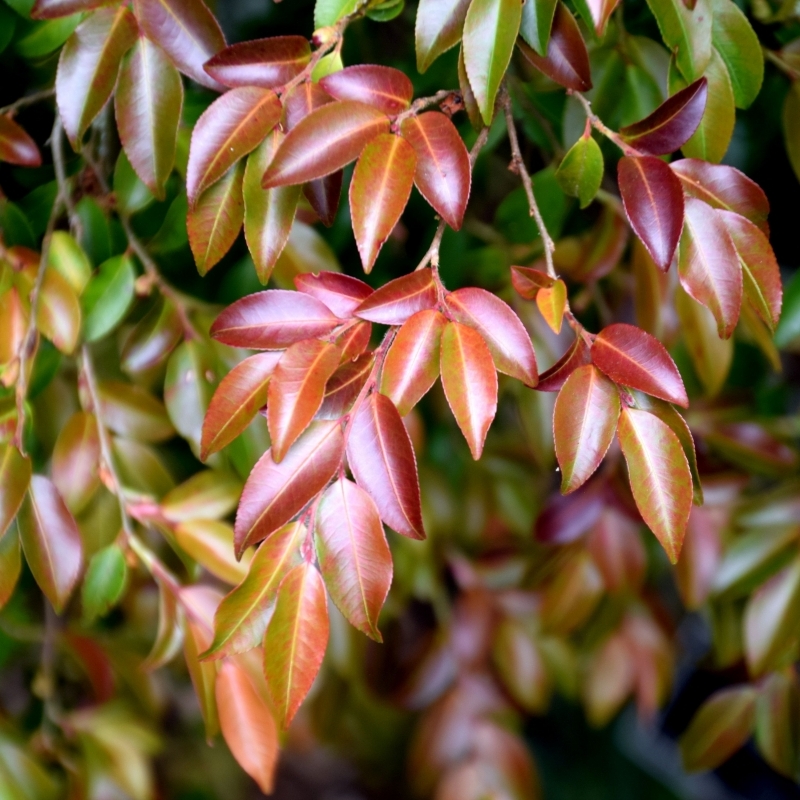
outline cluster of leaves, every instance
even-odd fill
[[[41,701],[41,726],[30,742],[0,730],[0,788],[21,797],[56,797],[66,779],[73,797],[103,798],[109,785],[138,800],[152,797],[155,735],[115,693],[115,681],[146,706],[182,646],[209,740],[221,732],[236,760],[266,793],[273,789],[280,740],[318,681],[312,711],[319,732],[342,744],[348,716],[397,732],[396,706],[420,712],[409,750],[410,781],[422,796],[532,798],[540,792],[533,759],[516,729],[525,715],[545,713],[555,692],[581,702],[592,725],[605,725],[631,696],[649,717],[670,697],[678,613],[666,610],[655,586],[671,569],[640,529],[648,527],[666,553],[683,606],[707,614],[719,667],[745,663],[747,680],[710,696],[680,739],[687,769],[713,769],[751,738],[774,769],[796,776],[798,558],[795,419],[759,417],[724,391],[734,362],[734,336],[780,370],[777,344],[792,347],[800,334],[800,290],[792,283],[784,312],[780,269],[769,240],[767,195],[743,171],[725,163],[737,112],[755,103],[764,79],[763,49],[746,16],[732,0],[648,0],[648,25],[664,42],[624,30],[619,1],[421,0],[414,12],[416,68],[431,75],[459,48],[447,72],[457,85],[419,98],[406,71],[380,64],[342,64],[350,25],[404,26],[404,0],[317,0],[314,36],[287,35],[228,44],[203,0],[16,0],[0,7],[0,46],[40,71],[44,88],[0,110],[0,160],[16,167],[9,183],[34,189],[0,206],[0,602],[9,637],[30,624],[29,597],[46,596],[41,662],[32,690]],[[422,261],[388,281],[381,270],[415,208],[414,186],[439,220]],[[188,247],[201,277],[216,266],[236,277],[235,301],[222,310],[168,263]],[[440,621],[391,667],[392,647],[413,615],[411,599],[429,604]],[[352,232],[365,281],[343,272],[315,223]],[[55,96],[49,158],[17,119]],[[787,154],[799,168],[800,100],[793,82],[783,108]],[[458,236],[485,240],[486,269],[451,269]],[[768,59],[796,80],[790,24]],[[437,432],[452,416],[475,463],[449,455],[462,445]],[[481,164],[505,162],[523,185],[511,191]],[[255,291],[234,265],[243,230],[248,270],[268,289]],[[64,684],[89,682],[94,703],[72,707]],[[384,657],[339,625],[343,620],[390,651]],[[783,25],[786,15],[765,5],[754,12],[763,23]],[[357,741],[351,755],[368,761],[379,742]],[[562,493],[550,491],[555,456]],[[347,175],[349,215],[338,206]]]

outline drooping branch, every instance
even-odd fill
[[[22,108],[50,98],[54,96],[55,92],[55,88],[48,88],[32,94],[24,96],[9,105],[0,108],[0,115],[5,115],[12,114]]]

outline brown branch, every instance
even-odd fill
[[[796,81],[800,80],[800,72],[785,61],[780,55],[780,54],[765,47],[762,48],[765,58],[767,59],[793,80]]]
[[[4,107],[0,108],[0,115],[14,114],[18,110],[22,108],[36,103],[54,96],[55,92],[55,88],[49,88],[20,98],[14,102]]]
[[[597,130],[621,149],[626,156],[640,156],[644,154],[632,147],[620,137],[618,133],[614,131],[604,124],[600,118],[593,112],[590,101],[585,98],[580,92],[572,91],[571,93],[583,106],[589,123]]]
[[[460,90],[440,90],[433,95],[418,98],[412,102],[409,108],[397,115],[394,120],[393,125],[397,130],[399,127],[406,118],[417,115],[422,111],[432,106],[440,104],[449,98],[455,95],[460,98]]]

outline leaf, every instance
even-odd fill
[[[335,345],[313,339],[309,339],[291,345],[284,353],[277,365],[268,386],[267,418],[272,444],[271,454],[275,463],[280,463],[293,443],[311,422],[322,404],[326,383],[339,366],[341,351]]]
[[[725,64],[731,83],[737,108],[748,108],[756,98],[762,85],[764,74],[764,57],[759,40],[746,16],[732,0],[712,0],[711,5],[713,10],[712,29],[712,44]]]
[[[35,141],[27,134],[25,130],[8,115],[0,115],[0,161],[22,166],[37,167],[41,165],[41,155]]]
[[[258,646],[264,637],[276,595],[281,582],[288,571],[299,563],[299,551],[307,535],[307,528],[298,521],[287,525],[274,533],[258,547],[249,566],[246,578],[222,600],[216,612],[214,624],[214,640],[202,658],[217,659],[244,652]]]
[[[120,367],[128,374],[137,374],[146,371],[164,362],[172,351],[182,339],[183,330],[180,319],[174,306],[168,301],[164,300],[156,303],[146,315],[134,325],[125,339],[122,348]]]
[[[205,470],[195,474],[185,482],[170,491],[160,502],[161,512],[170,523],[178,523],[194,519],[219,519],[228,516],[237,506],[242,487],[241,483],[229,473],[221,470]]]
[[[85,341],[92,342],[102,338],[116,328],[126,315],[134,299],[136,273],[131,258],[126,255],[114,257],[100,265],[97,273],[90,282],[81,298],[81,304],[83,312],[83,333]]]
[[[396,114],[408,108],[413,95],[413,86],[409,78],[402,71],[389,67],[372,64],[360,64],[340,70],[322,78],[319,83],[323,90],[334,99],[342,101],[356,101],[371,106],[391,115]]]
[[[74,514],[79,513],[89,502],[100,484],[99,469],[101,457],[101,449],[97,421],[93,415],[83,412],[76,412],[69,418],[60,431],[53,450],[51,468],[52,480],[70,511]]]
[[[797,136],[797,132],[800,128],[800,82],[793,80],[786,95],[782,112],[782,125],[786,152],[795,174],[800,181],[800,137]]]
[[[247,574],[248,562],[241,563],[236,561],[233,552],[233,530],[227,523],[209,519],[196,519],[180,522],[174,530],[175,540],[180,548],[215,577],[226,583],[235,585],[244,580]]]
[[[490,350],[496,369],[518,379],[528,386],[534,387],[538,380],[536,359],[530,336],[514,311],[504,302],[491,293],[482,289],[470,287],[446,295],[445,304],[451,319],[473,328],[479,332]]]
[[[220,84],[230,88],[255,87],[270,89],[281,87],[300,74],[310,61],[311,52],[308,40],[302,36],[279,36],[237,43],[224,48],[204,64],[204,71]]]
[[[649,7],[656,19],[663,41],[671,51],[675,53],[677,66],[685,79],[690,82],[696,80],[702,76],[711,58],[712,10],[710,0],[699,0],[690,7],[679,0],[648,0]]]
[[[396,407],[386,396],[376,393],[368,396],[352,416],[347,442],[347,457],[350,468],[359,486],[367,492],[375,503],[384,522],[398,533],[413,539],[425,539],[425,534],[422,517],[418,473],[412,443]]]
[[[542,2],[528,3],[523,4],[520,31],[520,37],[541,56],[546,55],[555,12],[558,0],[543,0]]]
[[[81,597],[84,621],[90,624],[104,616],[120,601],[126,589],[128,574],[124,553],[118,545],[112,544],[96,552],[90,559],[83,584]]]
[[[373,322],[388,325],[401,325],[410,317],[417,312],[433,308],[437,301],[437,291],[431,270],[426,268],[403,276],[388,282],[370,295],[358,305],[354,312],[355,316]]]
[[[221,731],[230,750],[241,767],[258,785],[262,792],[269,795],[273,790],[279,750],[278,731],[270,708],[254,685],[246,670],[234,661],[224,661],[217,675],[215,689]]]
[[[374,356],[370,353],[361,355],[352,361],[344,361],[327,383],[323,402],[317,415],[318,419],[338,419],[350,411],[355,401],[372,373],[374,362]]]
[[[187,227],[190,246],[200,275],[204,275],[224,257],[238,236],[243,224],[245,210],[244,206],[243,191],[244,163],[238,162],[223,179],[204,192],[194,207],[189,210],[187,218]]]
[[[77,525],[52,482],[46,477],[34,475],[31,480],[17,518],[20,540],[29,566],[37,583],[58,614],[62,613],[79,578],[83,562],[83,547]]]
[[[31,19],[54,19],[94,9],[110,3],[110,0],[36,0],[30,12]]]
[[[65,231],[58,230],[53,232],[50,242],[47,266],[61,274],[68,282],[76,294],[81,295],[92,276],[92,266],[86,254],[72,235]]]
[[[782,673],[773,673],[764,682],[760,688],[756,706],[756,719],[755,738],[757,749],[767,763],[775,770],[788,778],[793,779],[797,768],[799,743],[798,720],[800,705],[796,676]]]
[[[21,455],[17,449],[10,444],[0,444],[0,537],[4,536],[10,525],[16,516],[24,499],[30,483],[32,470],[30,459]]]
[[[134,9],[140,28],[148,38],[164,50],[180,71],[201,85],[220,92],[223,88],[204,71],[203,66],[212,56],[225,48],[225,39],[217,21],[202,0],[134,0]]]
[[[463,46],[459,48],[458,65],[458,74],[459,86],[464,107],[471,124],[476,131],[480,131],[484,127],[482,118],[473,92],[469,82],[464,61]]]
[[[328,641],[329,628],[326,593],[322,578],[314,566],[306,563],[293,568],[284,579],[279,590],[277,603],[264,640],[264,672],[280,723],[284,729],[288,726],[305,698],[320,669]]]
[[[620,0],[586,0],[590,18],[594,25],[594,29],[597,36],[602,39],[605,34],[607,24],[613,13],[619,4]],[[578,8],[582,16],[584,13],[583,8]]]
[[[593,344],[591,354],[593,363],[616,383],[625,385],[683,407],[688,407],[688,400],[681,376],[667,351],[656,338],[632,325],[618,323],[607,327],[598,334]]]
[[[414,148],[404,138],[391,134],[381,134],[365,146],[357,162],[350,187],[350,205],[353,228],[364,271],[370,272],[384,243],[394,229],[408,201],[413,183],[417,158]]]
[[[496,413],[498,389],[495,368],[490,350],[479,332],[458,322],[450,322],[443,331],[441,345],[441,367],[442,385],[452,412],[469,446],[473,459],[477,461],[480,457],[488,430]]]
[[[327,489],[321,500],[317,513],[316,544],[321,572],[331,598],[348,621],[356,628],[377,641],[383,641],[378,627],[378,619],[392,580],[392,559],[377,507],[368,494],[353,482],[341,478]]]
[[[521,21],[522,5],[516,0],[472,0],[465,18],[463,30],[463,44],[464,62],[469,80],[485,125],[491,124],[494,114],[494,104],[502,80],[510,62]]]
[[[415,41],[417,69],[421,73],[425,73],[436,58],[457,44],[461,39],[463,26],[469,4],[466,0],[421,0],[418,6],[415,29]]]
[[[80,335],[81,323],[81,308],[76,294],[65,278],[53,269],[46,269],[36,311],[36,322],[38,330],[55,345],[63,353],[70,354],[74,352]]]
[[[562,326],[564,314],[567,307],[567,291],[565,283],[559,279],[550,287],[540,289],[536,297],[537,306],[548,325],[554,333],[559,334]]]
[[[591,363],[591,350],[583,338],[579,336],[561,358],[550,368],[542,374],[536,387],[538,391],[555,392],[560,391],[567,378],[580,366]]]
[[[678,263],[678,269],[681,285],[688,294],[711,311],[716,319],[720,338],[730,338],[738,320],[742,297],[742,270],[739,259],[721,215],[702,201],[690,197],[686,201],[684,232],[681,241]]]
[[[82,136],[110,97],[116,83],[121,60],[124,55],[135,43],[137,34],[136,21],[127,6],[116,8],[101,9],[95,12],[79,25],[62,50],[60,55],[56,77],[56,100],[65,131],[73,147],[77,150]]]
[[[16,527],[0,538],[0,610],[4,608],[12,596],[17,585],[22,567],[19,537]]]
[[[555,451],[562,474],[561,492],[567,494],[581,486],[597,469],[604,457],[614,437],[620,413],[619,393],[615,385],[610,381],[593,365],[585,365],[577,368],[566,380],[556,400],[553,421]]]
[[[597,194],[604,174],[604,165],[602,153],[596,141],[590,135],[581,137],[570,149],[564,157],[555,174],[556,180],[563,191],[567,194],[578,198],[582,209],[588,206]]]
[[[235,546],[238,558],[247,547],[264,539],[287,522],[324,488],[339,468],[344,450],[344,443],[340,423],[332,422],[314,422],[299,439],[279,465],[275,463],[269,450],[255,465],[244,487],[236,517],[235,532]]]
[[[289,238],[300,194],[300,186],[290,186],[264,190],[261,185],[261,177],[274,156],[284,137],[280,131],[274,130],[256,150],[249,156],[244,174],[243,195],[245,209],[244,222],[245,236],[260,282],[266,284],[279,257]]]
[[[656,536],[673,564],[678,560],[692,503],[692,478],[686,458],[678,438],[668,425],[648,412],[624,407],[619,418],[618,433],[621,448],[627,463],[632,492],[638,509],[644,521]]]
[[[178,132],[183,106],[184,91],[180,75],[162,50],[145,37],[140,37],[123,62],[115,95],[115,108],[118,131],[126,155],[137,175],[157,198],[164,199],[166,181],[174,168]]]
[[[322,27],[332,26],[344,16],[354,11],[357,5],[357,0],[316,0],[314,11],[314,26],[317,30]]]
[[[555,283],[556,279],[537,269],[518,266],[511,266],[511,282],[516,292],[525,299],[534,300],[541,288],[549,288]]]
[[[417,158],[414,182],[420,192],[439,215],[455,230],[460,230],[470,193],[471,171],[469,155],[453,123],[443,113],[432,111],[406,118],[401,125],[401,134],[414,148]]]
[[[358,306],[373,293],[372,288],[362,281],[353,277],[339,273],[325,271],[317,273],[307,273],[296,276],[294,280],[295,286],[299,291],[317,298],[338,317],[342,319],[350,319]]]
[[[270,350],[283,349],[294,343],[305,339],[327,335],[342,323],[325,305],[316,298],[303,293],[283,290],[268,290],[249,295],[234,303],[222,312],[211,326],[211,334],[215,339],[231,346]]]
[[[174,593],[160,581],[156,579],[159,591],[159,617],[156,638],[149,654],[142,664],[143,671],[151,671],[159,668],[173,659],[180,649],[183,639],[183,611]]]
[[[248,357],[236,366],[219,384],[212,397],[204,420],[201,444],[201,460],[205,461],[211,455],[229,444],[244,431],[258,412],[267,402],[267,388],[271,377],[283,353],[278,352],[267,352]]]
[[[587,50],[576,21],[570,12],[563,3],[557,3],[547,48],[546,55],[542,56],[523,42],[518,41],[517,45],[525,58],[541,72],[552,80],[568,89],[579,91],[587,91],[592,88],[591,72]]]
[[[152,394],[141,387],[119,381],[100,381],[98,388],[98,396],[100,407],[99,413],[106,427],[120,436],[147,442],[161,442],[174,436],[174,430],[162,402]]]
[[[683,225],[684,207],[683,191],[680,183],[667,164],[652,155],[634,158],[625,156],[618,162],[618,181],[625,212],[635,233],[644,244],[657,266],[664,271],[668,270],[677,246]]]
[[[688,772],[713,769],[725,761],[750,739],[755,719],[756,689],[745,685],[719,690],[704,702],[679,740],[684,766]]]
[[[504,619],[497,628],[492,649],[493,662],[502,679],[504,685],[516,702],[529,713],[541,714],[546,712],[552,689],[552,682],[539,646],[527,625],[515,619]]]
[[[660,155],[673,152],[685,144],[698,128],[706,108],[709,91],[707,78],[701,78],[690,85],[672,95],[655,110],[643,120],[621,128],[619,132],[623,139],[638,151],[652,155]]]
[[[263,177],[262,185],[266,188],[302,183],[326,176],[342,168],[358,157],[365,145],[379,134],[389,132],[389,119],[383,112],[362,103],[351,101],[339,101],[320,106],[303,118],[290,131]]]

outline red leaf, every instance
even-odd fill
[[[384,243],[396,226],[408,201],[413,183],[416,160],[415,150],[404,138],[391,134],[382,134],[366,145],[361,154],[355,168],[350,188],[350,205],[353,229],[364,270],[369,274]]]
[[[497,410],[498,384],[491,352],[480,333],[472,328],[457,322],[450,322],[443,331],[441,346],[441,372],[443,388],[451,409],[476,461],[480,458],[487,433]]]
[[[240,363],[220,382],[210,402],[203,424],[200,456],[203,461],[235,439],[249,424],[260,408],[266,405],[268,383],[282,355],[280,352],[268,352],[251,356]]]
[[[314,418],[322,403],[326,383],[339,366],[341,351],[335,345],[313,339],[307,339],[290,346],[280,359],[268,386],[267,418],[272,445],[272,457],[275,463],[281,462],[289,448]]]
[[[664,347],[655,337],[632,325],[618,323],[607,327],[598,334],[593,344],[591,355],[593,363],[616,383],[621,384],[684,407],[688,407],[688,399],[682,379],[675,364]]]
[[[389,282],[374,292],[358,306],[354,313],[357,317],[385,325],[401,325],[411,316],[417,312],[435,307],[437,300],[437,292],[431,269],[426,268],[403,276]]]
[[[274,127],[281,117],[282,107],[276,95],[270,90],[254,87],[243,87],[228,91],[212,103],[201,116],[193,130],[186,178],[187,192],[190,206],[194,205],[203,191],[222,177],[234,163],[257,147]]]
[[[262,184],[265,188],[301,183],[323,177],[339,170],[358,157],[365,145],[379,134],[389,131],[389,119],[385,114],[367,105],[351,101],[342,101],[323,105],[304,117],[291,129],[263,178]]]
[[[91,413],[75,412],[61,428],[52,453],[51,472],[53,482],[71,513],[77,514],[88,505],[100,483],[99,470],[101,459],[101,447],[96,419]]]
[[[614,437],[620,412],[619,394],[616,386],[592,365],[586,365],[578,368],[568,377],[556,400],[553,421],[555,451],[562,474],[561,492],[567,494],[579,488],[597,469],[604,457]]]
[[[623,157],[618,164],[618,182],[626,214],[634,231],[644,244],[656,264],[665,271],[669,268],[683,227],[684,209],[684,199],[680,182],[666,163],[653,156],[634,157]]]
[[[643,519],[659,540],[673,565],[678,560],[692,504],[692,478],[684,452],[675,433],[660,419],[645,411],[623,407],[619,420],[618,432],[620,444],[627,463],[632,492],[638,509]]]
[[[22,166],[37,167],[41,165],[41,155],[35,142],[9,115],[0,115],[0,161]]]
[[[317,531],[316,540],[320,569],[329,593],[335,604],[352,625],[377,641],[383,641],[378,628],[378,619],[392,581],[392,559],[377,507],[368,494],[353,482],[343,479],[334,483],[324,494],[317,511]]]
[[[294,568],[282,582],[273,616],[269,624],[264,642],[264,673],[282,728],[288,726],[311,687],[321,666],[329,637],[329,625],[325,587],[319,572],[310,564],[303,564]]]
[[[350,468],[358,484],[372,497],[384,522],[396,532],[414,539],[425,539],[423,526],[416,461],[410,438],[395,405],[383,394],[371,394],[360,406],[351,420],[347,446],[347,455]]]
[[[688,294],[711,311],[717,322],[719,337],[726,339],[731,336],[738,320],[741,305],[743,289],[742,269],[735,249],[721,215],[704,202],[689,197],[686,201],[684,231],[681,240],[678,264],[678,271],[681,284]]]
[[[543,288],[549,288],[554,284],[556,279],[537,269],[517,266],[511,266],[511,277],[512,285],[519,295],[525,299],[530,300],[535,300],[539,290]]]
[[[39,20],[54,19],[94,9],[106,5],[110,4],[111,0],[36,0],[30,13],[31,18]]]
[[[394,115],[404,110],[408,107],[413,96],[413,86],[409,78],[402,72],[393,68],[371,64],[360,64],[332,73],[322,78],[319,83],[328,94],[338,100],[346,100],[357,101],[374,107],[387,114]]]
[[[349,411],[370,376],[374,363],[374,357],[371,353],[361,355],[354,360],[343,363],[328,381],[322,405],[317,415],[319,419],[338,419]]]
[[[560,390],[569,376],[579,367],[591,363],[591,350],[583,338],[579,336],[559,361],[542,374],[536,387],[540,391],[554,392]]]
[[[248,546],[264,539],[291,519],[322,490],[340,467],[344,445],[341,427],[338,422],[318,422],[313,424],[298,440],[280,464],[275,463],[269,450],[265,453],[252,470],[243,490],[235,522],[235,547],[238,558]]]
[[[342,349],[342,362],[353,360],[365,352],[369,345],[371,337],[372,327],[370,322],[361,321],[348,328],[336,338],[334,343]]]
[[[159,45],[169,56],[180,71],[202,85],[221,92],[224,88],[206,73],[203,66],[213,55],[225,48],[224,36],[214,16],[201,0],[134,0],[134,10],[141,29],[149,39]]]
[[[310,60],[311,52],[308,40],[301,36],[279,36],[242,42],[227,47],[219,52],[204,64],[204,71],[215,80],[226,87],[258,87],[269,89],[283,86],[302,71]]]
[[[401,125],[401,134],[412,146],[416,152],[417,160],[414,182],[420,192],[441,217],[455,230],[460,230],[470,193],[471,169],[468,152],[455,127],[444,113],[433,111],[406,118]]]
[[[673,152],[679,148],[694,134],[704,114],[708,90],[706,78],[702,78],[671,96],[654,111],[643,120],[621,128],[619,133],[630,145],[641,152],[653,155],[660,155]]]
[[[17,449],[9,444],[1,444],[0,449],[0,537],[4,536],[9,526],[17,514],[24,499],[30,483],[32,469],[30,459],[21,455]]]
[[[283,349],[294,343],[304,339],[327,335],[341,323],[325,305],[315,298],[302,293],[284,290],[268,290],[249,295],[235,302],[220,314],[211,327],[211,335],[216,339],[231,346],[270,350]]]
[[[339,273],[331,272],[321,272],[319,273],[304,273],[295,277],[294,282],[298,291],[315,297],[323,303],[338,317],[349,320],[358,306],[373,293],[372,288],[359,279]]]
[[[333,98],[325,92],[318,83],[304,82],[293,89],[283,98],[284,112],[284,126],[287,131],[291,131],[298,123],[312,112],[322,106],[333,102]]]
[[[559,2],[556,7],[546,56],[542,57],[519,38],[517,44],[523,54],[532,65],[554,81],[567,88],[578,91],[586,91],[592,88],[591,73],[587,49],[575,19],[563,3]]]
[[[537,385],[538,375],[536,359],[530,337],[522,323],[511,307],[491,293],[479,288],[464,288],[447,295],[445,302],[451,318],[477,330],[489,347],[497,370],[516,378],[531,387]]]
[[[426,310],[417,313],[408,319],[399,330],[387,354],[383,365],[380,391],[393,402],[401,416],[405,416],[432,387],[439,375],[439,357],[441,333],[448,321],[443,314],[435,310]]]

